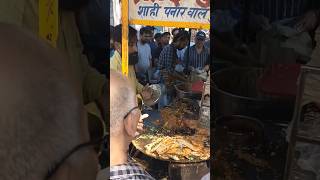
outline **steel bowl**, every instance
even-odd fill
[[[158,102],[161,95],[161,86],[158,84],[153,84],[148,87],[150,88],[153,90],[153,94],[151,99],[143,101],[143,104],[147,106],[152,106],[156,104]]]

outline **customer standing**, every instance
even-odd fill
[[[209,56],[209,52],[207,48],[204,45],[206,38],[206,34],[202,31],[198,31],[200,32],[197,32],[195,40],[195,45],[194,45],[189,48],[189,61],[188,65],[194,68],[197,68],[202,69],[205,67],[206,63],[207,60]],[[187,56],[188,50],[186,50],[184,56],[184,64],[187,65]]]
[[[163,89],[164,89],[161,95],[159,102],[159,107],[162,107],[168,105],[172,99],[173,95],[169,89],[172,89],[172,86],[170,86],[170,82],[173,79],[184,81],[186,80],[184,76],[180,75],[177,73],[175,73],[175,67],[178,63],[177,50],[181,50],[186,47],[189,41],[189,33],[186,31],[181,31],[175,36],[174,37],[172,43],[164,47],[161,53],[160,54],[159,59],[157,65],[157,69],[161,71],[161,75],[163,79]]]
[[[151,46],[151,42],[150,45],[152,57],[152,67],[153,67],[157,64],[155,64],[157,53],[159,47],[163,45],[161,45],[162,34],[161,33],[157,33],[154,35],[154,39],[153,43],[154,41],[153,45],[155,46]]]
[[[128,27],[129,31],[128,36],[129,37],[128,48],[128,78],[131,82],[131,84],[136,90],[136,94],[141,94],[143,100],[147,100],[151,97],[151,93],[148,90],[147,86],[145,86],[145,87],[138,82],[134,68],[134,67],[137,63],[138,59],[137,46],[136,48],[137,40],[137,31],[133,28],[130,26]],[[113,55],[110,60],[110,68],[119,72],[122,72],[122,61],[121,57],[122,49],[122,25],[120,24],[115,27],[113,36],[114,42],[114,46],[115,50]]]
[[[153,57],[154,59],[154,64],[156,65],[158,63],[159,57],[161,53],[163,48],[167,45],[169,44],[170,40],[170,32],[163,32],[165,33],[161,34],[161,39],[160,43],[159,43],[157,48]]]
[[[148,43],[151,49],[151,52],[152,56],[155,50],[158,46],[158,43],[157,38],[159,37],[157,37],[159,33],[156,34],[154,33],[155,27],[151,26],[146,26],[145,28],[149,31],[151,31],[150,41]]]
[[[160,33],[156,33],[154,36],[155,44],[157,48],[161,43],[161,40],[162,34]]]
[[[163,70],[164,69],[169,72],[173,72],[176,64],[178,64],[177,50],[181,50],[185,48],[188,44],[189,40],[189,33],[186,31],[180,31],[174,38],[171,44],[164,47],[159,57],[158,68],[159,70]]]
[[[137,44],[138,52],[138,58],[139,58],[138,62],[135,66],[136,74],[138,79],[140,83],[145,85],[148,81],[147,80],[147,71],[151,66],[151,61],[152,57],[151,52],[151,48],[149,44],[151,41],[153,37],[152,31],[151,29],[147,27],[144,27],[140,29],[140,39]]]

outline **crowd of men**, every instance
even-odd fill
[[[199,30],[196,34],[194,38],[190,39],[190,33],[180,28],[174,28],[171,32],[154,33],[155,28],[151,26],[146,26],[137,31],[133,28],[129,26],[129,77],[133,77],[134,81],[137,80],[135,83],[138,88],[137,90],[150,83],[150,74],[156,70],[163,70],[174,71],[176,66],[179,64],[185,68],[198,69],[204,69],[209,70],[210,58],[210,47],[208,46],[210,43],[209,38],[204,31]],[[121,38],[119,38],[119,34],[121,34],[121,24],[115,27],[112,27],[114,35],[111,40],[112,44],[111,48],[118,52],[114,55],[113,51],[110,59],[111,69],[121,71],[121,59],[119,54],[121,54],[120,50]],[[117,67],[113,64],[118,64]],[[190,41],[190,46],[188,47]]]

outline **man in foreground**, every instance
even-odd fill
[[[77,77],[81,82],[83,101],[89,114],[93,115],[94,118],[89,118],[89,124],[101,124],[103,119],[105,120],[107,116],[105,109],[107,109],[105,101],[106,101],[107,91],[107,81],[105,76],[97,71],[89,65],[87,57],[82,54],[83,49],[75,16],[76,16],[77,12],[86,7],[90,0],[59,0],[59,6],[57,14],[58,22],[57,26],[58,34],[56,43],[59,50],[64,52],[67,57],[65,60],[73,66],[71,67],[75,72]],[[12,24],[25,28],[32,32],[39,37],[40,28],[41,26],[39,22],[40,16],[47,16],[50,8],[44,8],[46,13],[40,13],[39,9],[43,9],[39,6],[39,2],[44,2],[37,0],[25,0],[21,1],[14,0],[10,1],[0,1],[0,22]],[[102,9],[103,5],[100,4]]]
[[[22,30],[14,26],[6,24],[0,24],[0,45],[0,52],[1,56],[0,65],[0,108],[1,112],[0,119],[0,157],[1,161],[0,166],[0,180],[42,180],[46,179],[53,180],[90,180],[95,179],[97,173],[98,167],[97,155],[94,151],[93,146],[83,144],[89,142],[88,122],[83,104],[83,99],[81,91],[81,82],[77,77],[66,57],[43,41],[39,40],[37,36]],[[82,144],[82,148],[76,149],[74,148]]]
[[[128,79],[118,72],[110,69],[110,145],[111,143],[110,152],[110,179],[138,179],[153,180],[153,178],[143,169],[138,165],[132,162],[128,158],[128,153],[129,145],[134,138],[137,134],[137,128],[141,129],[142,127],[138,127],[139,119],[141,123],[143,118],[148,116],[141,116],[141,112],[138,107],[136,98],[135,97],[135,92]]]

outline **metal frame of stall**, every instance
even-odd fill
[[[292,130],[291,131],[290,138],[288,146],[287,160],[285,170],[284,176],[284,180],[294,179],[293,174],[299,172],[295,172],[296,163],[294,155],[295,155],[295,149],[297,142],[301,142],[310,144],[320,146],[320,137],[313,137],[306,134],[308,133],[303,133],[300,128],[301,126],[301,121],[300,123],[301,118],[304,114],[301,113],[302,109],[303,109],[302,102],[305,89],[305,87],[306,79],[307,75],[312,74],[318,75],[320,78],[320,68],[308,66],[303,66],[301,70],[300,76],[299,78],[297,95],[296,99],[295,110],[293,118]]]
[[[190,28],[199,29],[210,29],[210,23],[205,24],[201,23],[197,23],[179,22],[175,22],[151,20],[141,20],[137,19],[131,20],[129,22],[129,0],[122,0],[121,11],[122,31],[122,70],[123,74],[127,76],[128,74],[128,26],[131,25],[137,25],[154,26],[158,26],[160,25],[164,27],[172,27],[183,28],[187,28],[192,29]],[[190,45],[190,40],[189,42],[188,49]]]
[[[191,22],[193,23],[181,22],[172,22],[160,21],[154,20],[156,21],[146,20],[138,20],[140,19],[129,20],[129,0],[122,0],[122,4],[121,8],[122,14],[121,13],[122,29],[122,73],[127,76],[128,74],[128,25],[133,25],[158,26],[160,24],[164,27],[190,28],[189,29],[189,43],[187,47],[187,63],[186,61],[187,66],[184,72],[185,74],[189,74],[189,53],[191,33],[191,29],[206,29],[210,30],[210,23],[202,24],[204,23],[199,23]],[[203,119],[209,118],[210,120],[210,104],[208,105],[202,103],[203,100],[201,100],[200,113],[200,118]],[[203,87],[206,92],[204,91],[203,95],[202,96],[206,95],[210,95],[210,84],[206,83],[204,87]],[[202,123],[205,127],[210,127],[210,125],[205,123],[204,119]]]
[[[204,29],[210,29],[210,23],[204,24],[199,23],[177,22],[152,21],[148,20],[130,20],[129,22],[129,8],[128,1],[130,0],[122,0],[122,5],[121,9],[122,13],[121,15],[122,23],[122,70],[123,74],[127,76],[128,74],[128,30],[129,24],[134,25],[156,26],[160,25],[164,27],[170,27],[185,28]],[[175,163],[169,165],[169,175],[170,173],[170,168],[173,172],[178,166],[179,168],[179,164],[173,164]],[[200,116],[204,114],[204,116],[209,116],[210,118],[210,114],[208,115],[201,112],[201,109],[200,111]],[[187,63],[187,67],[188,65],[189,58],[188,56]],[[210,87],[210,84],[206,86],[207,88]],[[190,45],[190,40],[189,42],[188,49]],[[190,34],[189,41],[191,36]],[[209,108],[210,111],[210,107],[205,107]],[[191,30],[188,31],[191,32]]]

